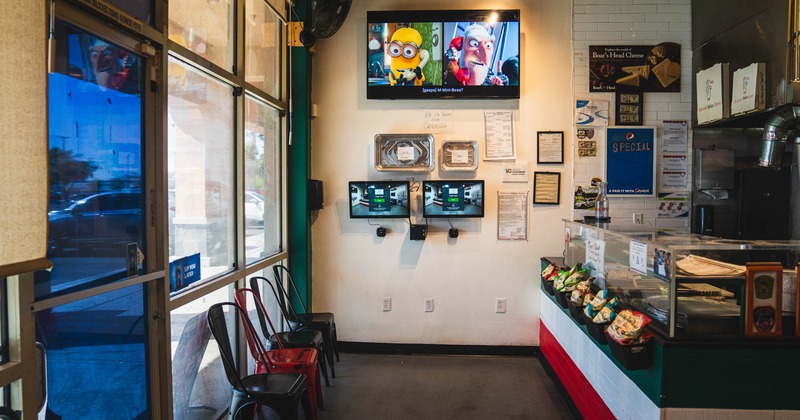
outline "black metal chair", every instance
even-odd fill
[[[299,296],[298,290],[293,280],[289,271],[285,266],[279,264],[272,267],[275,279],[281,289],[286,299],[287,304],[282,303],[281,307],[288,307],[291,316],[287,316],[287,320],[293,329],[302,328],[316,329],[321,331],[329,349],[329,359],[333,364],[333,356],[335,353],[336,361],[340,361],[338,349],[338,342],[334,314],[330,312],[310,312],[303,301],[299,300],[302,312],[296,311],[283,287],[283,283],[284,277],[294,293]]]
[[[207,314],[208,325],[217,343],[227,377],[232,387],[232,396],[228,416],[228,420],[236,420],[240,418],[252,418],[257,405],[264,405],[275,411],[281,420],[297,420],[298,403],[302,404],[306,420],[313,420],[313,411],[307,387],[307,379],[304,374],[294,373],[277,373],[255,374],[242,377],[239,372],[246,371],[237,361],[230,343],[231,335],[228,330],[225,313],[225,308],[230,306],[234,323],[239,322],[254,337],[259,337],[245,313],[235,304],[227,302],[212,305]],[[262,348],[262,356],[265,350],[259,339],[255,340]],[[263,366],[268,366],[266,360],[262,360]]]
[[[274,334],[270,335],[266,320],[263,315],[259,313],[258,315],[263,334],[268,337],[267,341],[270,349],[275,349],[279,347],[278,342],[278,337],[285,348],[315,348],[319,355],[323,355],[319,359],[321,370],[326,386],[329,386],[328,366],[327,357],[327,347],[325,344],[323,333],[318,330],[308,329],[301,329],[293,330],[290,325],[290,331],[279,332],[277,339]],[[256,294],[260,295],[259,281],[267,284],[272,291],[277,303],[281,305],[279,295],[275,288],[267,278],[259,276],[255,276],[250,278],[250,284],[251,288]],[[281,312],[286,316],[282,307]]]

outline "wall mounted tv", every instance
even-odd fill
[[[484,180],[423,180],[422,185],[424,197],[423,217],[428,218],[484,217]]]
[[[367,58],[366,65],[367,99],[457,99],[472,98],[511,99],[520,98],[520,10],[420,10],[414,11],[367,11]]]
[[[349,186],[351,207],[350,208],[350,218],[410,218],[409,199],[409,181],[350,181]]]

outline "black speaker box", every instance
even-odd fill
[[[308,190],[307,194],[308,208],[310,210],[319,210],[324,208],[323,191],[323,182],[320,180],[308,179]]]
[[[410,228],[410,240],[425,240],[427,233],[427,226],[420,224],[412,224]]]

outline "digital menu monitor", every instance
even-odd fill
[[[422,186],[424,197],[423,217],[428,218],[484,217],[484,180],[427,180],[422,182]]]
[[[409,199],[409,181],[349,181],[350,200],[350,218],[410,218]]]

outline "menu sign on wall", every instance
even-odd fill
[[[652,92],[680,92],[681,56],[681,48],[678,43],[666,42],[653,46],[590,46],[589,65],[590,72],[589,77],[590,92],[615,92],[617,86],[624,86],[627,91]]]

